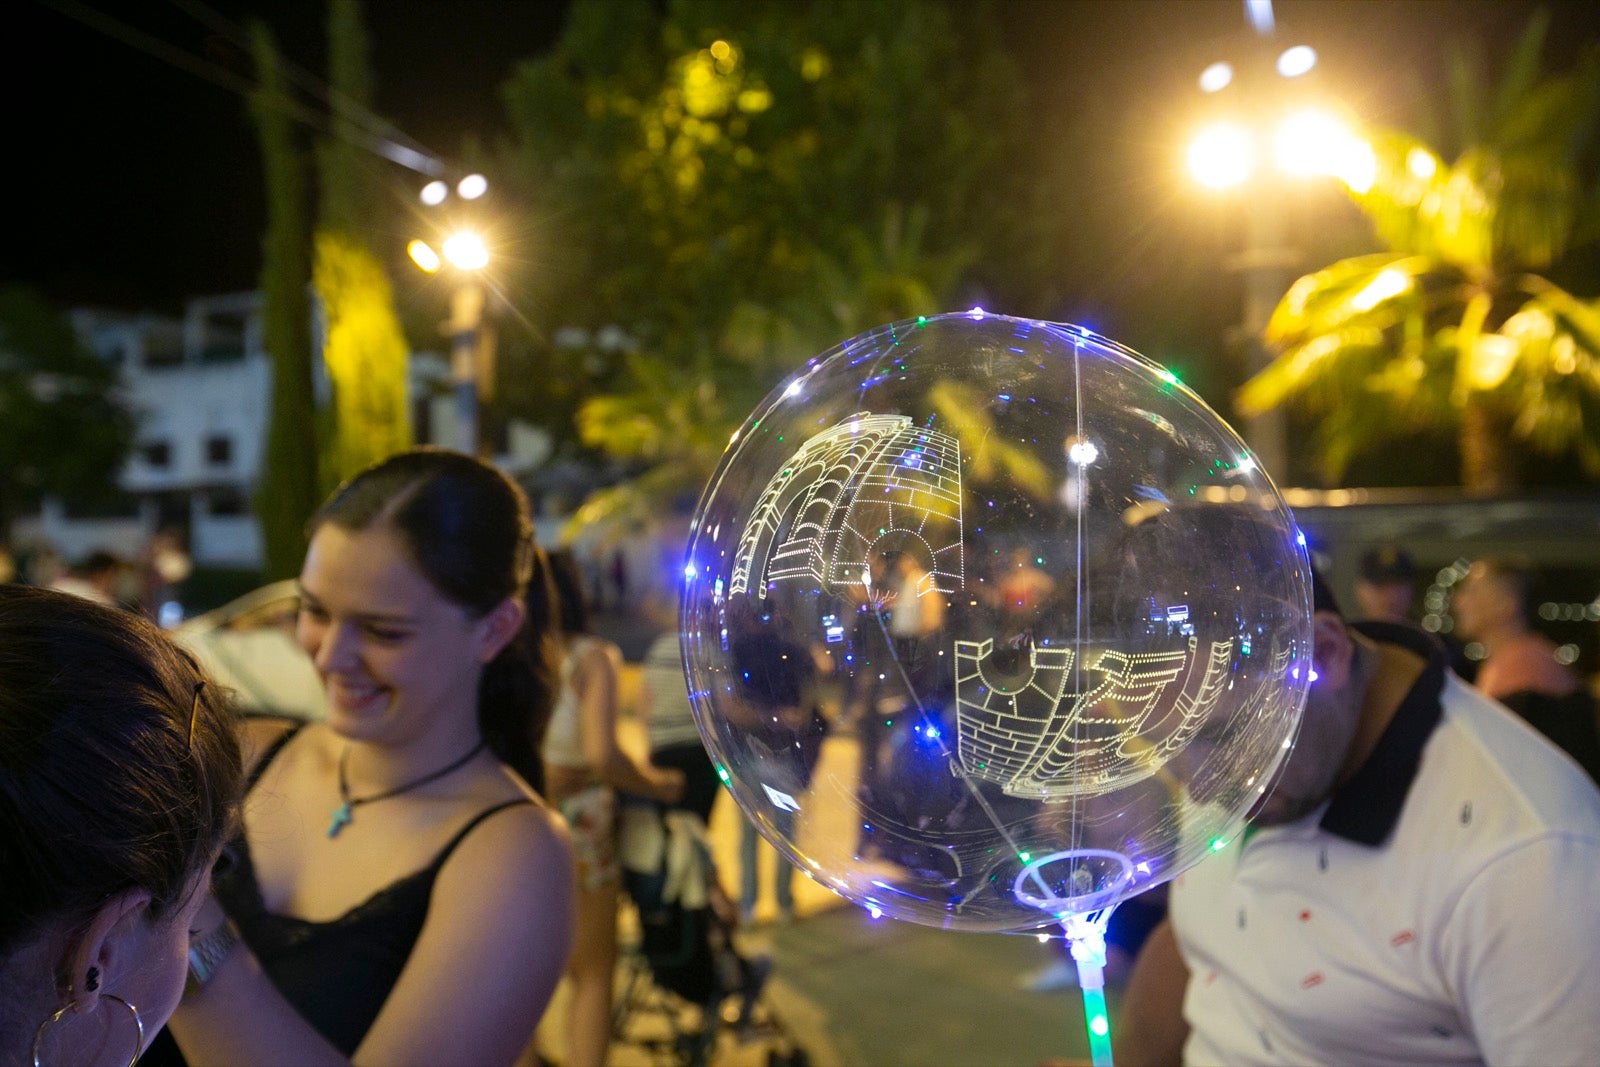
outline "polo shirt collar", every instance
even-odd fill
[[[1375,847],[1385,842],[1398,820],[1427,741],[1442,716],[1441,696],[1447,669],[1447,656],[1441,643],[1424,632],[1409,626],[1375,622],[1351,623],[1351,628],[1374,641],[1400,646],[1424,659],[1424,668],[1380,738],[1371,755],[1350,780],[1334,794],[1319,823],[1321,829],[1352,842]]]

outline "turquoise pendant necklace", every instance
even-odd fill
[[[464,766],[486,748],[486,743],[481,741],[471,751],[444,767],[399,787],[366,797],[351,797],[347,782],[347,765],[350,749],[348,744],[341,755],[338,766],[337,781],[341,803],[333,809],[325,836],[331,839],[336,838],[345,826],[352,822],[354,807],[397,796],[443,777]]]

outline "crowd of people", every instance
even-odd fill
[[[562,1063],[599,1067],[611,1043],[619,900],[631,880],[618,846],[623,811],[643,805],[662,836],[709,823],[718,778],[695,734],[669,615],[641,668],[650,755],[632,756],[619,739],[621,651],[591,631],[580,562],[537,546],[524,493],[494,467],[459,453],[421,448],[388,458],[341,485],[310,521],[294,633],[327,691],[326,719],[243,718],[192,657],[115,594],[116,559],[87,559],[43,584],[0,583],[0,1064],[539,1062],[535,1029],[565,975]],[[1295,749],[1240,844],[1183,876],[1140,923],[1117,1028],[1119,1063],[1316,1061],[1579,1063],[1600,1049],[1600,917],[1577,888],[1600,876],[1600,749],[1591,694],[1552,644],[1530,627],[1530,572],[1512,560],[1479,560],[1454,592],[1456,635],[1477,647],[1471,684],[1456,669],[1461,651],[1413,626],[1416,571],[1405,551],[1389,547],[1365,557],[1348,616],[1319,578],[1313,619],[1315,682]],[[815,769],[824,739],[840,724],[861,736],[864,790],[873,790],[870,724],[893,691],[847,689],[832,709],[811,651],[754,631],[731,643],[754,723],[805,751],[803,775]],[[891,592],[873,639],[909,647],[949,623],[934,577],[907,554],[872,560],[872,583]],[[732,961],[736,978],[707,988],[754,997],[766,968],[728,949],[738,918],[712,871],[699,907],[711,952]],[[1020,551],[997,577],[991,611],[1025,620],[1054,581]],[[749,923],[757,902],[756,835],[746,833],[739,905]],[[782,917],[794,915],[787,867],[774,886]],[[641,911],[664,906],[646,890]]]

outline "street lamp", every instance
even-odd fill
[[[1271,45],[1270,5],[1265,5],[1266,18],[1252,18],[1260,39],[1242,62],[1220,61],[1207,66],[1199,75],[1198,84],[1219,115],[1189,143],[1186,162],[1191,178],[1209,191],[1246,193],[1244,247],[1227,265],[1244,277],[1244,294],[1241,333],[1248,348],[1247,365],[1251,375],[1265,367],[1270,357],[1261,338],[1274,308],[1287,289],[1299,254],[1285,241],[1281,182],[1285,179],[1335,177],[1358,194],[1367,191],[1375,177],[1375,157],[1370,147],[1334,111],[1313,101],[1305,85],[1318,60],[1310,46],[1298,45],[1279,51]],[[1246,419],[1243,433],[1261,465],[1278,477],[1286,476],[1287,444],[1282,412],[1275,409]]]
[[[427,208],[447,210],[448,216],[440,228],[447,231],[438,250],[425,240],[415,238],[406,245],[409,257],[423,271],[432,275],[449,266],[454,280],[450,318],[445,328],[451,342],[451,378],[455,404],[455,447],[461,451],[475,455],[479,447],[479,371],[487,372],[492,363],[492,336],[483,323],[486,295],[480,274],[490,261],[486,242],[461,209],[450,210],[451,186],[441,179],[424,185],[418,197]],[[455,195],[461,201],[476,202],[486,194],[489,185],[482,174],[468,174],[456,182]]]

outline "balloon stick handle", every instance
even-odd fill
[[[1082,997],[1092,1063],[1094,1067],[1109,1067],[1113,1066],[1109,1022],[1104,993],[1105,944],[1102,929],[1085,928],[1075,925],[1068,928],[1074,936],[1070,940],[1071,950],[1077,966],[1078,982]]]

